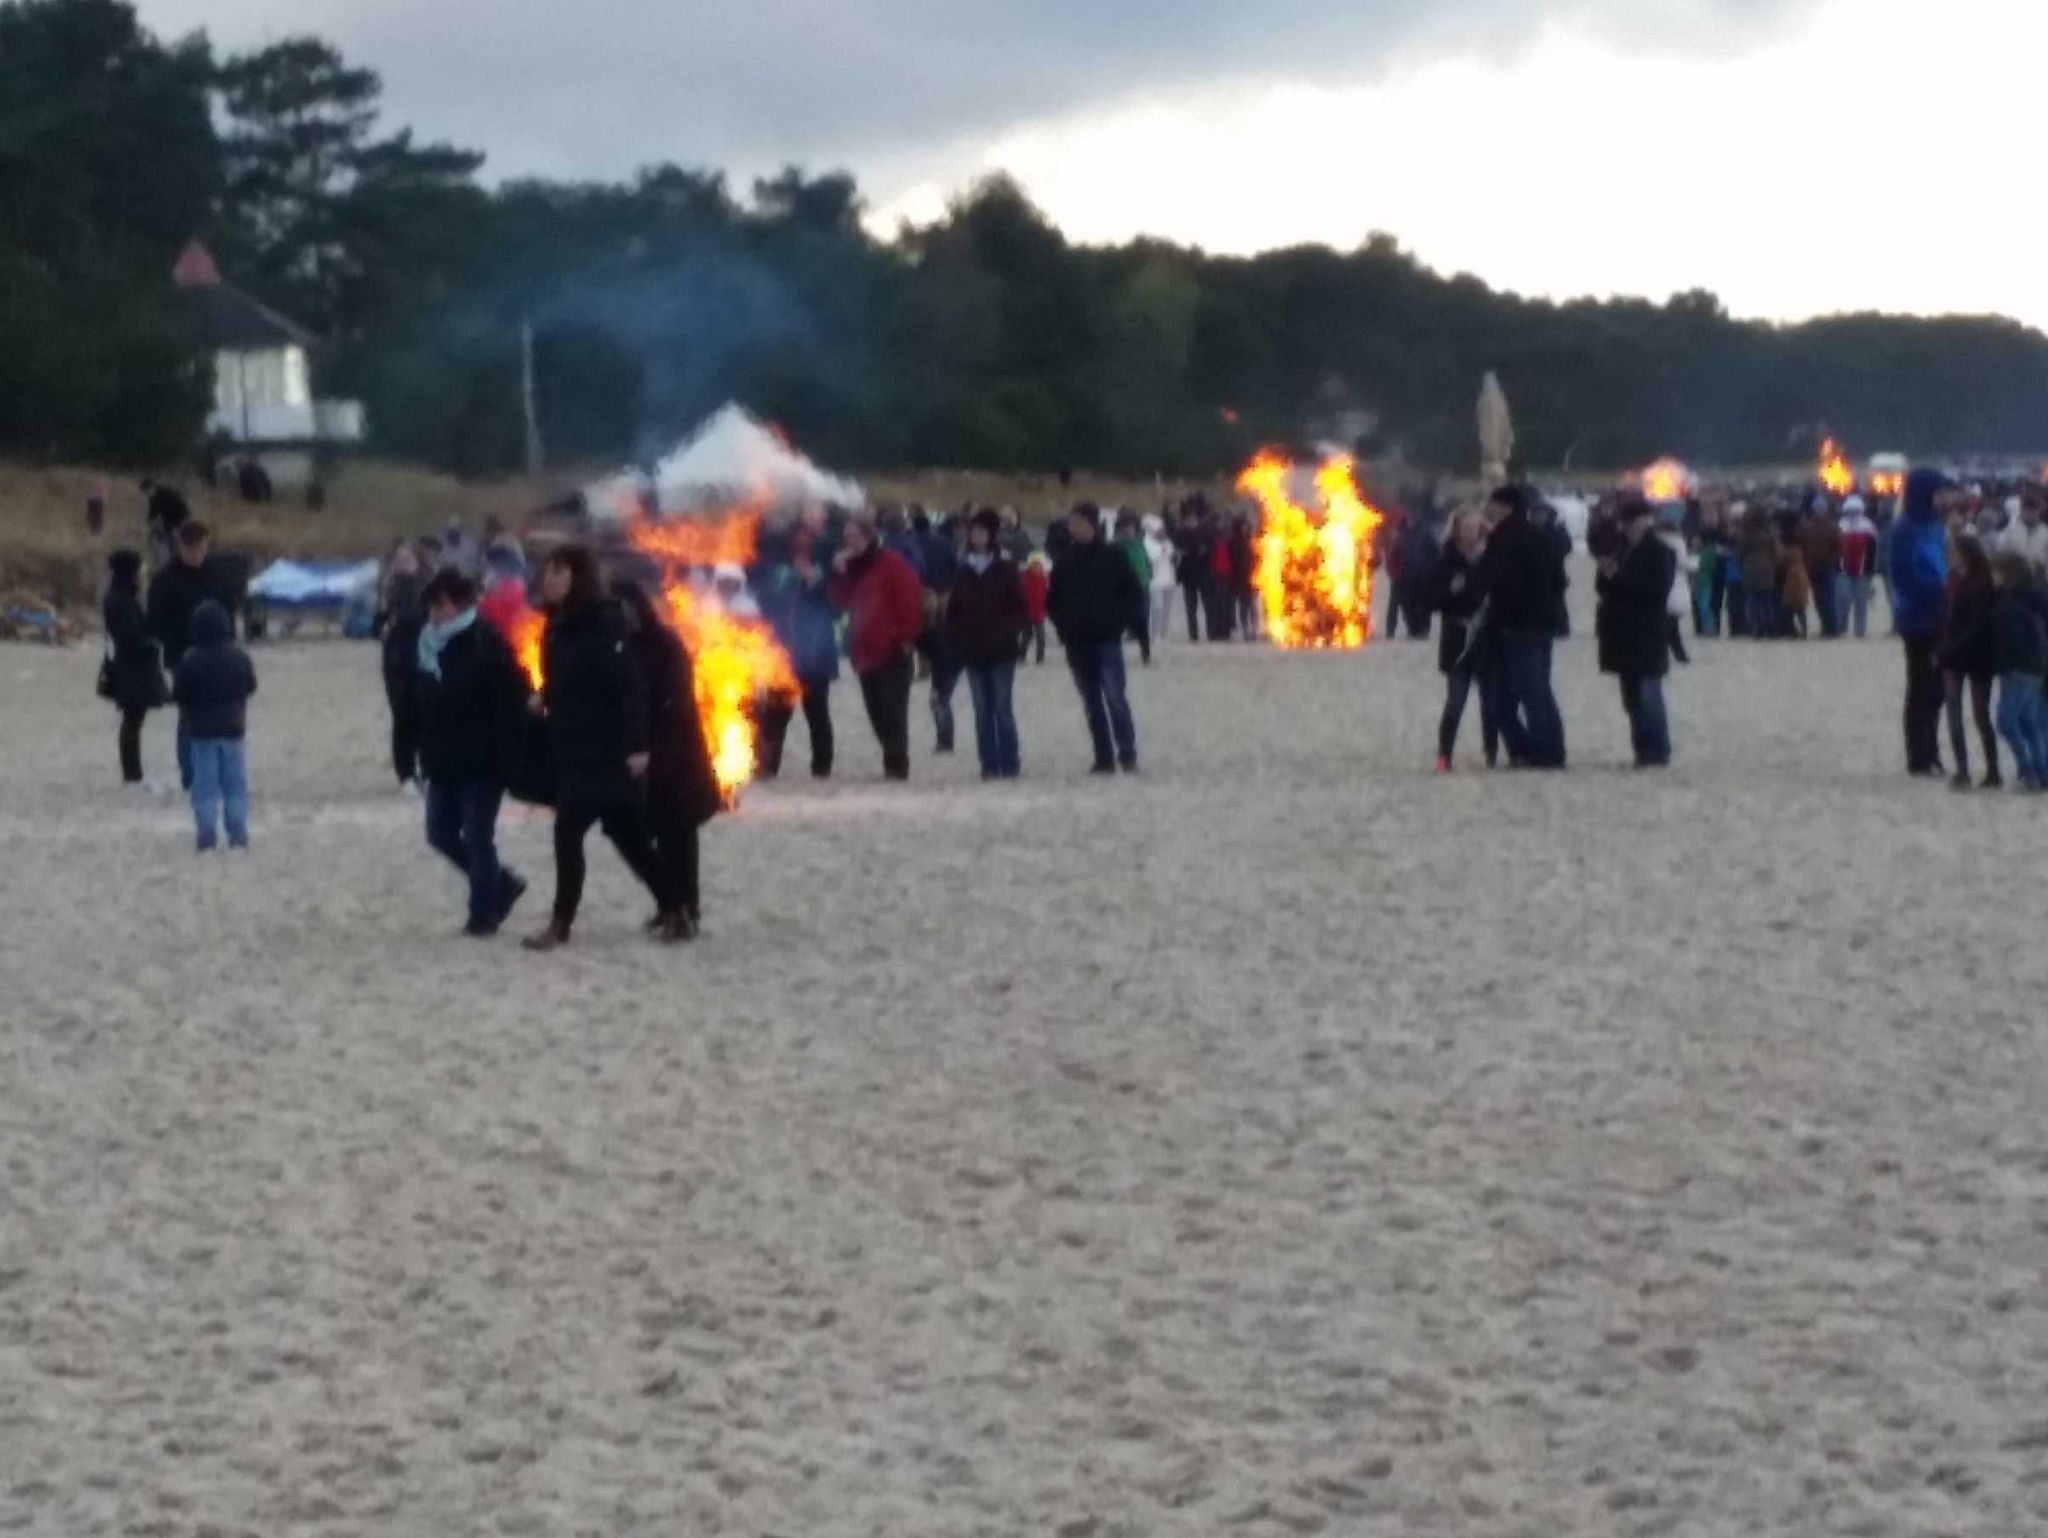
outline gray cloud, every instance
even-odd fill
[[[165,34],[205,26],[225,49],[254,45],[286,31],[317,31],[384,75],[393,119],[490,152],[492,172],[616,177],[657,159],[749,170],[788,161],[822,165],[912,164],[1019,122],[1242,78],[1282,76],[1331,84],[1366,80],[1395,61],[1451,53],[1503,53],[1527,45],[1540,25],[1573,26],[1635,49],[1726,50],[1745,48],[1813,7],[1810,0],[1390,0],[1184,0],[1173,6],[1154,0],[740,0],[718,5],[698,0],[467,0],[302,0],[283,26],[270,0],[139,0],[144,19]]]

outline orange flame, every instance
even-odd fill
[[[1895,498],[1902,496],[1905,476],[1898,472],[1872,472],[1870,476],[1870,487],[1873,495],[1878,497]]]
[[[538,691],[543,683],[542,640],[545,629],[545,616],[539,609],[524,607],[505,621],[504,635],[532,689]]]
[[[1856,477],[1847,460],[1838,447],[1834,439],[1830,437],[1822,445],[1819,472],[1819,479],[1823,487],[1835,498],[1844,498],[1853,493],[1856,486]]]
[[[1372,635],[1373,574],[1370,562],[1373,538],[1384,516],[1364,499],[1356,483],[1354,460],[1348,456],[1330,456],[1317,468],[1314,480],[1317,508],[1304,507],[1294,501],[1286,484],[1295,466],[1277,451],[1263,450],[1237,479],[1238,490],[1258,500],[1263,516],[1258,538],[1255,580],[1269,636],[1284,649],[1357,649]]]
[[[1642,472],[1641,483],[1643,496],[1653,503],[1685,500],[1694,491],[1696,480],[1689,468],[1681,461],[1669,456],[1658,460]]]

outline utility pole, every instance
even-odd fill
[[[528,473],[537,473],[543,466],[544,454],[537,411],[536,399],[533,326],[529,320],[521,325],[521,387],[525,437],[525,460]]]

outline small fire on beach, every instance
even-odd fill
[[[1856,490],[1856,475],[1834,439],[1830,437],[1822,445],[1818,477],[1823,487],[1830,495],[1839,499],[1850,495]]]
[[[1313,472],[1314,506],[1297,502],[1289,482],[1305,470],[1274,450],[1262,451],[1238,478],[1237,488],[1257,501],[1263,514],[1257,540],[1255,580],[1268,636],[1283,649],[1358,649],[1371,638],[1373,582],[1371,559],[1374,537],[1384,520],[1358,489],[1354,459],[1342,455],[1326,458]]]
[[[1665,457],[1657,461],[1642,472],[1641,487],[1643,496],[1653,504],[1683,501],[1693,494],[1696,487],[1696,479],[1689,467],[1675,458]]]

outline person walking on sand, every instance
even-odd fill
[[[701,926],[700,831],[725,804],[715,773],[695,692],[692,660],[678,635],[663,621],[647,589],[633,581],[619,581],[611,588],[629,630],[629,645],[647,694],[649,759],[645,781],[648,824],[671,898],[670,907],[653,915],[646,928],[669,940],[694,940]]]
[[[1467,702],[1477,685],[1484,759],[1489,769],[1497,765],[1500,736],[1495,719],[1489,642],[1480,617],[1485,598],[1479,570],[1486,534],[1485,518],[1475,510],[1454,515],[1448,528],[1445,550],[1434,568],[1434,610],[1443,619],[1439,634],[1439,669],[1446,679],[1446,698],[1439,722],[1436,773],[1447,774],[1452,770],[1455,745]]]
[[[1024,637],[1030,625],[1019,572],[1000,547],[1000,523],[992,509],[982,509],[968,525],[968,547],[948,600],[945,623],[953,649],[964,668],[974,712],[977,748],[982,780],[1013,779],[1021,775],[1021,751],[1013,701],[1014,679]]]
[[[1808,636],[1807,609],[1814,598],[1814,590],[1807,564],[1807,557],[1801,545],[1795,542],[1785,546],[1781,562],[1781,597],[1783,618],[1781,622],[1785,635],[1805,640]]]
[[[425,790],[425,841],[464,875],[467,889],[465,936],[486,939],[498,933],[527,889],[527,882],[498,859],[496,826],[509,775],[520,750],[527,690],[518,662],[497,629],[480,619],[478,589],[472,580],[453,568],[436,572],[419,595],[420,619],[412,628],[412,654],[399,676],[417,732],[417,767]]]
[[[760,601],[767,621],[787,654],[801,691],[800,701],[810,738],[812,778],[829,779],[834,766],[835,740],[829,694],[839,675],[839,646],[833,610],[827,594],[821,543],[824,529],[822,516],[810,515],[792,533],[787,560],[775,563],[765,577]],[[757,710],[759,773],[765,780],[778,778],[794,707],[784,699],[767,698]]]
[[[1117,515],[1115,526],[1117,549],[1131,565],[1138,580],[1139,600],[1129,620],[1127,633],[1138,642],[1142,665],[1149,666],[1151,661],[1151,641],[1149,592],[1151,576],[1150,557],[1136,513],[1127,509]]]
[[[671,922],[662,925],[661,938],[681,938],[672,921],[680,899],[670,888],[667,869],[656,855],[646,817],[646,780],[650,765],[647,689],[629,651],[623,617],[599,590],[596,563],[587,548],[571,544],[553,550],[541,570],[541,599],[547,618],[542,644],[544,686],[533,705],[546,719],[556,781],[554,832],[555,896],[548,926],[521,942],[527,950],[546,953],[568,943],[580,905],[586,874],[584,842],[592,827],[599,827]]]
[[[1207,596],[1213,573],[1214,538],[1199,500],[1191,499],[1182,507],[1176,538],[1176,573],[1183,592],[1188,639],[1192,643],[1202,640],[1202,623],[1205,617],[1211,620],[1213,637],[1213,605]]]
[[[1942,673],[1949,739],[1955,763],[1952,789],[1970,791],[1968,739],[1963,718],[1966,698],[1973,716],[1987,766],[1983,789],[2003,787],[1991,706],[1996,667],[1992,618],[1996,595],[1990,562],[1978,537],[1968,532],[1952,538],[1950,556],[1952,571],[1946,612],[1937,655]]]
[[[1782,633],[1782,547],[1769,514],[1760,508],[1750,511],[1741,535],[1741,570],[1746,634],[1753,640],[1777,639]]]
[[[146,615],[149,630],[161,646],[165,668],[175,672],[192,640],[192,623],[198,607],[211,597],[211,579],[207,566],[210,550],[210,531],[197,519],[180,523],[175,540],[175,559],[154,574],[148,589]],[[189,790],[193,780],[188,736],[181,715],[176,740],[181,789]]]
[[[1838,582],[1840,630],[1859,639],[1866,638],[1877,551],[1877,531],[1867,516],[1863,499],[1852,496],[1845,501],[1841,520],[1840,577]]]
[[[1122,638],[1142,593],[1130,563],[1101,538],[1100,512],[1093,503],[1081,502],[1068,517],[1072,542],[1069,552],[1054,568],[1049,598],[1049,614],[1067,655],[1068,665],[1084,708],[1094,752],[1093,774],[1137,773],[1138,751],[1134,720],[1127,699]]]
[[[1945,613],[1948,562],[1943,521],[1944,504],[1953,496],[1949,482],[1939,473],[1927,468],[1908,472],[1900,509],[1892,528],[1885,573],[1888,582],[1895,629],[1902,640],[1906,666],[1904,728],[1908,773],[1923,777],[1940,775],[1939,735],[1944,689],[1938,656]]]
[[[847,615],[847,654],[859,682],[870,721],[882,750],[885,779],[902,782],[909,778],[908,714],[914,671],[914,650],[925,623],[923,588],[917,572],[905,559],[880,545],[873,522],[857,516],[847,523],[844,544],[835,557],[829,592],[834,606]]]
[[[419,784],[418,715],[413,693],[418,642],[425,619],[425,590],[428,584],[420,574],[417,556],[409,544],[401,543],[392,551],[377,628],[382,640],[382,672],[390,718],[391,764],[401,789]]]
[[[101,678],[101,692],[119,712],[117,742],[123,785],[145,785],[140,738],[148,713],[168,703],[161,646],[147,628],[140,592],[141,555],[132,549],[120,549],[108,557],[109,583],[102,603],[106,651]]]
[[[1568,580],[1558,543],[1531,519],[1528,495],[1520,486],[1505,486],[1492,493],[1485,512],[1490,529],[1480,561],[1480,584],[1488,599],[1487,634],[1496,649],[1496,722],[1513,765],[1561,771],[1567,764],[1565,728],[1551,682],[1553,648],[1559,632],[1558,612],[1565,599]]]
[[[1601,559],[1597,588],[1599,604],[1596,626],[1601,671],[1616,675],[1628,720],[1636,769],[1667,768],[1672,750],[1663,683],[1671,662],[1669,599],[1677,573],[1675,553],[1656,533],[1657,511],[1641,498],[1624,502],[1619,516],[1628,543],[1622,556]]]
[[[2036,794],[2048,787],[2048,699],[2044,699],[2044,681],[2048,681],[2048,597],[2037,584],[2034,566],[2023,551],[2005,549],[1992,560],[1997,594],[1992,613],[1993,649],[1999,689],[1997,723],[2014,759],[2017,788]]]
[[[1179,583],[1174,542],[1168,536],[1163,518],[1157,514],[1147,514],[1143,522],[1143,538],[1149,569],[1149,601],[1148,632],[1155,642],[1163,643],[1170,638],[1174,608],[1173,599]]]
[[[200,853],[216,849],[223,820],[230,849],[246,849],[249,844],[249,791],[245,749],[247,701],[257,692],[256,674],[247,653],[234,642],[231,623],[223,607],[207,599],[193,613],[188,645],[176,669],[174,692],[191,767],[190,796]]]
[[[1050,587],[1050,568],[1048,559],[1043,551],[1029,553],[1020,570],[1020,582],[1025,598],[1034,666],[1043,666],[1046,654],[1048,606]]]

